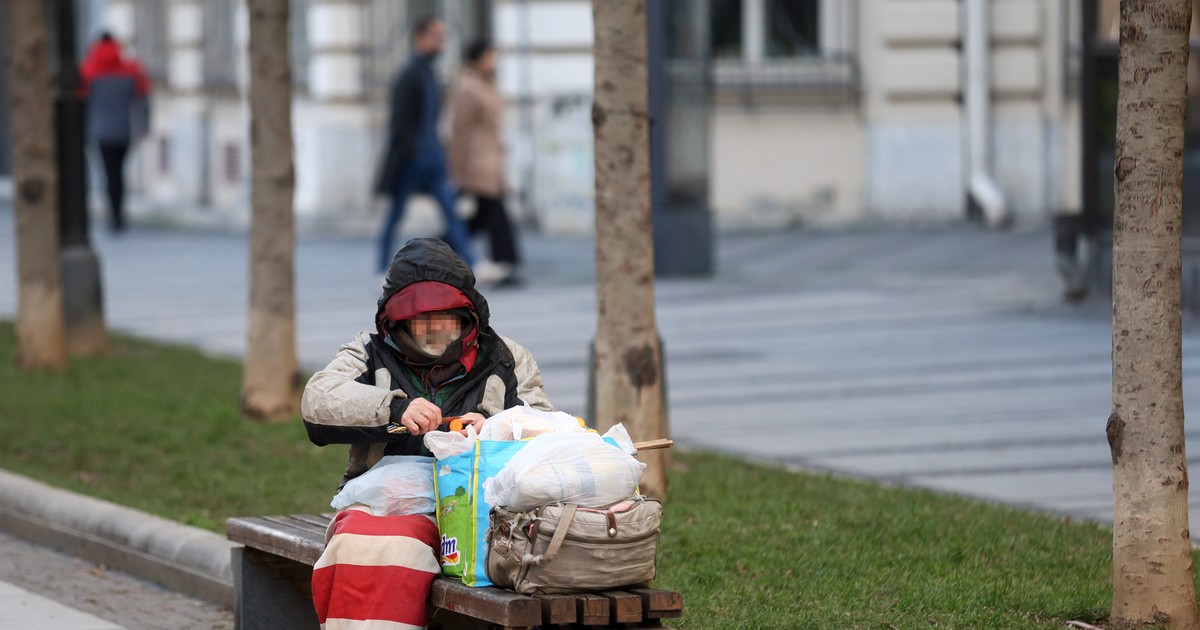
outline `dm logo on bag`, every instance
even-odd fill
[[[459,564],[460,560],[460,554],[457,548],[457,537],[448,537],[443,535],[441,539],[441,564],[444,566],[454,566]]]

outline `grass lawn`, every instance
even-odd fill
[[[671,625],[689,628],[1061,628],[1069,618],[1095,622],[1108,614],[1110,530],[919,491],[884,487],[822,475],[799,474],[710,454],[679,452],[671,478],[672,490],[665,517],[658,585],[685,593],[687,615]],[[345,464],[344,448],[311,446],[299,420],[277,426],[244,422],[238,411],[240,367],[236,362],[210,358],[191,350],[116,337],[109,357],[74,360],[68,375],[29,375],[14,371],[12,325],[0,323],[0,467],[66,488],[220,532],[228,516],[325,511]]]

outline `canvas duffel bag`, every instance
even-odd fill
[[[661,502],[643,497],[635,497],[604,508],[585,508],[570,504],[549,504],[524,512],[511,512],[501,507],[492,508],[487,536],[488,548],[487,575],[495,585],[528,595],[581,592],[636,586],[648,586],[654,577],[661,519]]]

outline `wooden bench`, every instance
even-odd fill
[[[225,523],[229,539],[245,546],[234,549],[232,565],[236,590],[235,627],[240,630],[318,628],[311,592],[312,568],[323,550],[325,530],[331,515],[294,515],[290,516],[232,518]],[[574,595],[552,595],[531,597],[496,588],[470,588],[453,578],[436,578],[433,583],[430,598],[430,629],[525,628],[552,626],[585,627],[660,628],[662,619],[682,616],[683,603],[680,593],[656,589],[632,589]]]

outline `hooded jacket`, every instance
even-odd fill
[[[336,443],[349,444],[349,459],[342,484],[366,471],[386,455],[426,455],[422,437],[387,433],[389,423],[398,423],[412,398],[422,397],[437,403],[444,416],[456,416],[475,411],[489,417],[504,409],[524,404],[547,411],[555,410],[545,394],[538,366],[527,349],[497,334],[489,325],[490,313],[486,300],[474,289],[475,279],[469,267],[443,241],[425,238],[411,240],[394,256],[376,312],[377,323],[384,317],[387,300],[406,287],[422,281],[441,282],[458,290],[469,299],[478,322],[478,350],[472,368],[456,381],[449,392],[435,401],[397,349],[379,332],[361,332],[351,341],[343,345],[331,363],[311,377],[304,390],[301,402],[302,417],[310,440],[319,446]]]
[[[88,111],[87,130],[91,139],[102,144],[128,144],[134,138],[133,117],[136,107],[145,108],[145,100],[150,88],[149,79],[139,64],[124,58],[119,43],[112,38],[101,38],[90,49],[80,69],[82,94],[88,98]],[[137,112],[144,117],[146,112]]]

